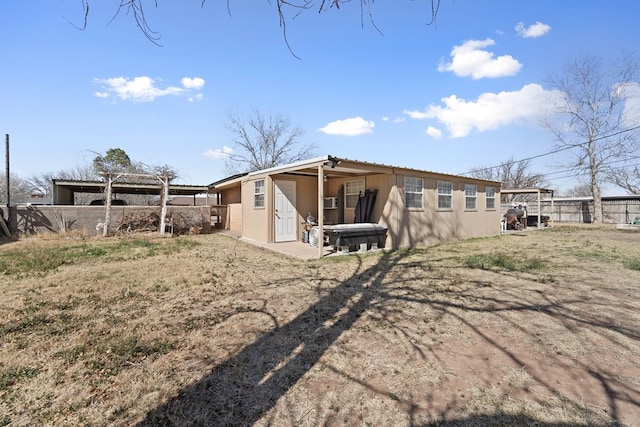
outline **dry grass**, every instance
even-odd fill
[[[344,256],[306,262],[292,259],[217,234],[176,238],[32,238],[0,245],[0,425],[239,425],[280,426],[298,425],[427,426],[535,425],[539,426],[640,425],[640,235],[604,227],[559,227],[552,229],[467,241],[414,250]]]

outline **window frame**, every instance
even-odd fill
[[[437,189],[436,193],[437,199],[437,210],[453,210],[453,183],[450,181],[437,181]],[[449,193],[445,193],[441,191],[445,189],[445,185],[448,187]],[[448,206],[444,206],[442,202],[445,200],[448,200]]]
[[[404,205],[405,209],[410,210],[424,210],[424,179],[416,177],[404,177]],[[418,200],[419,202],[419,206],[409,206],[409,199],[413,199],[407,195],[416,195],[416,199],[413,201]],[[409,188],[412,188],[413,191],[410,191]],[[415,181],[411,184],[410,181]],[[419,186],[419,192],[417,190]]]
[[[477,195],[478,191],[477,189],[477,185],[473,184],[465,184],[464,190],[465,196],[465,210],[470,211],[477,211]]]
[[[345,209],[355,209],[357,205],[358,200],[361,193],[365,191],[365,178],[349,181],[345,181],[344,188],[345,192],[344,193],[344,203]],[[354,192],[349,193],[349,185],[354,183],[361,183],[361,185],[358,185],[358,191],[354,193]],[[355,203],[350,207],[349,200],[350,195],[353,201],[353,196],[355,196]]]
[[[254,202],[254,209],[265,209],[265,180],[263,179],[254,181],[254,192],[253,196]]]
[[[486,188],[485,186],[485,209],[488,210],[496,210],[496,187],[487,186]],[[490,201],[492,202],[492,206],[490,206]],[[491,197],[490,193],[492,193]]]

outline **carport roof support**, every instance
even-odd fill
[[[102,193],[107,183],[99,181],[85,181],[71,180],[53,179],[53,204],[72,204],[73,194],[77,192],[82,193]],[[147,194],[160,195],[163,190],[161,185],[153,183],[114,182],[112,185],[112,192],[122,194]],[[205,194],[209,191],[207,186],[177,185],[169,185],[169,195],[181,195],[192,196],[198,194]],[[69,201],[69,194],[71,198]]]
[[[553,213],[553,198],[554,190],[542,188],[532,188],[530,189],[501,189],[501,194],[537,194],[537,210],[538,228],[542,227],[541,226],[541,194],[550,194],[551,206],[551,210]],[[550,218],[551,222],[551,226],[553,226],[553,214]]]

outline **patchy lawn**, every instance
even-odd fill
[[[543,426],[640,425],[640,233],[586,226],[548,229],[459,242],[420,249],[333,257],[312,261],[295,260],[217,234],[166,239],[147,237],[95,239],[31,238],[0,245],[0,425],[193,425],[324,426],[533,425]]]

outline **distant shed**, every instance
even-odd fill
[[[528,189],[501,189],[501,196],[506,197],[514,196],[512,200],[515,200],[518,195],[525,196],[525,198],[535,196],[533,203],[529,202],[527,205],[527,212],[528,216],[536,216],[537,218],[536,224],[540,225],[543,224],[542,217],[551,213],[554,209],[554,190],[543,188],[532,188]],[[503,204],[503,210],[508,209],[508,204]],[[542,195],[546,195],[549,197],[542,200]],[[551,217],[551,221],[553,222],[554,217]]]

